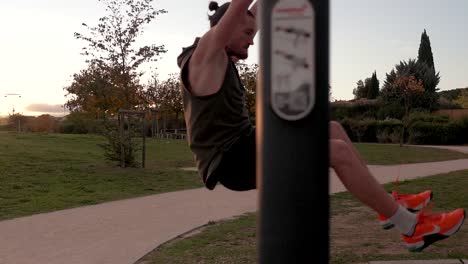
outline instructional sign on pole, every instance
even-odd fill
[[[313,109],[315,102],[315,92],[316,88],[315,77],[315,36],[314,32],[315,10],[309,1],[305,0],[279,0],[272,9],[271,34],[271,41],[272,45],[271,50],[271,102],[274,112],[283,119],[293,121],[301,119],[308,115]]]

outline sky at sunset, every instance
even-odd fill
[[[468,1],[464,0],[438,1],[434,0],[396,0],[392,1],[358,0],[332,0],[331,5],[331,64],[330,68],[332,92],[335,99],[353,99],[352,91],[357,81],[371,76],[372,72],[377,71],[377,75],[382,85],[386,74],[401,60],[417,57],[421,33],[426,29],[431,41],[436,70],[440,71],[441,79],[439,86],[442,90],[468,87],[468,15]],[[70,84],[73,75],[86,67],[85,59],[80,52],[85,43],[74,38],[74,32],[84,32],[81,23],[85,22],[89,25],[97,25],[98,18],[105,15],[103,5],[96,0],[0,0],[0,116],[8,115],[13,110],[28,115],[38,115],[44,113],[59,115],[64,114],[63,105],[66,101],[64,87]],[[164,79],[170,74],[178,71],[176,59],[182,48],[191,44],[194,38],[203,34],[209,27],[207,18],[209,0],[155,0],[154,6],[159,9],[166,9],[169,13],[158,16],[150,25],[146,26],[144,35],[139,39],[139,43],[160,45],[164,44],[168,52],[162,55],[156,63],[142,67],[148,74],[144,76],[143,80],[149,76],[151,68],[155,68],[160,78]],[[255,44],[251,48],[248,63],[257,63],[259,45]]]

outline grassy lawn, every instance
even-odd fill
[[[381,260],[393,260],[463,258],[468,258],[468,227],[466,223],[454,237],[437,242],[420,253],[410,253],[402,245],[401,237],[395,229],[389,230],[382,230],[379,225],[375,213],[356,200],[348,193],[341,193],[331,196],[331,260],[333,264],[356,263]],[[257,259],[256,246],[256,214],[248,214],[235,219],[212,224],[202,229],[200,233],[166,243],[146,256],[138,263],[142,264],[169,263],[256,263]],[[432,189],[434,193],[434,201],[435,205],[432,212],[448,211],[457,208],[463,208],[468,209],[468,194],[463,186],[468,186],[468,171],[461,171],[410,181],[400,182],[399,187],[400,191],[409,193]],[[386,184],[386,190],[392,190],[393,184]]]
[[[417,163],[422,162],[451,160],[452,159],[468,158],[468,155],[462,153],[444,150],[439,152],[440,149],[421,147],[405,146],[401,147],[398,145],[393,145],[371,144],[361,143],[355,145],[358,150],[366,161],[370,164],[377,165],[390,165],[394,164]]]
[[[99,136],[85,135],[41,134],[20,134],[0,132],[0,220],[92,204],[160,193],[202,187],[202,183],[196,172],[181,171],[181,167],[194,167],[193,157],[185,141],[179,140],[147,140],[147,161],[145,169],[122,169],[106,162],[101,148],[96,144],[105,143],[105,139]],[[408,147],[400,148],[398,146],[370,144],[357,144],[358,149],[371,164],[386,164],[407,163],[468,158],[468,155],[446,150]]]
[[[196,172],[181,171],[179,167],[193,166],[193,158],[187,148],[186,142],[173,140],[147,140],[147,161],[145,169],[138,168],[122,169],[106,162],[103,157],[102,150],[97,144],[106,142],[104,138],[99,136],[48,134],[17,134],[0,133],[0,220],[38,213],[115,200],[192,188],[203,187]]]

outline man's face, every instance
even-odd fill
[[[242,60],[248,58],[248,48],[253,44],[253,40],[255,36],[256,30],[256,23],[255,18],[246,14],[245,17],[239,26],[236,31],[234,31],[231,39],[226,48],[226,50],[229,56],[234,56]]]

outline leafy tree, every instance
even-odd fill
[[[180,84],[178,74],[172,73],[165,81],[159,81],[156,77],[152,82],[148,88],[146,92],[147,97],[149,101],[149,104],[153,106],[157,109],[163,110],[175,115],[176,120],[178,120],[180,115],[183,113],[183,103]]]
[[[37,117],[30,121],[28,125],[31,132],[47,132],[51,133],[56,131],[58,123],[57,119],[50,115],[46,114]]]
[[[423,80],[424,90],[427,92],[437,92],[437,86],[440,81],[440,75],[430,68],[424,63],[419,62],[414,59],[410,59],[407,61],[400,61],[390,73],[385,75],[387,78],[384,82],[383,88],[387,87],[392,85],[393,81],[399,76],[414,76],[418,80]]]
[[[168,109],[169,111],[175,115],[176,120],[178,120],[180,115],[183,113],[183,102],[180,84],[178,74],[170,74],[168,78],[163,82],[161,86],[163,87],[164,95],[163,100],[164,108]]]
[[[162,83],[163,82],[159,79],[157,74],[154,74],[151,78],[148,83],[144,95],[145,93],[145,100],[147,107],[154,109],[162,109],[163,94],[163,90],[161,87]]]
[[[167,13],[164,9],[155,9],[152,4],[154,0],[97,0],[105,5],[107,15],[100,18],[97,26],[89,26],[85,23],[81,24],[85,27],[86,33],[74,33],[75,38],[86,42],[87,46],[83,48],[83,55],[87,57],[88,68],[94,69],[91,73],[83,72],[75,76],[73,85],[64,89],[74,98],[68,104],[76,109],[83,110],[93,109],[97,112],[110,111],[115,115],[119,108],[132,109],[142,108],[145,104],[143,93],[143,88],[139,83],[139,79],[144,73],[138,68],[145,62],[156,61],[160,54],[166,52],[163,45],[158,46],[153,44],[137,47],[136,40],[144,33],[143,28],[160,14]],[[123,145],[126,163],[134,165],[136,147],[131,139],[131,133],[122,137],[109,125],[106,135],[109,144],[102,146],[106,153],[106,157],[110,160],[120,155],[118,145]],[[88,90],[93,92],[91,96],[86,95]],[[89,75],[94,76],[88,79]],[[86,102],[91,99],[91,103]]]
[[[249,115],[254,121],[256,110],[255,112],[256,106],[256,99],[257,77],[259,68],[257,64],[248,65],[243,63],[238,63],[239,71],[239,75],[241,80],[244,85],[246,92],[246,107],[249,113]]]
[[[404,123],[403,130],[401,137],[400,146],[402,146],[404,138],[405,130],[408,126],[409,116],[414,103],[417,99],[424,91],[422,80],[418,80],[413,76],[397,76],[396,80],[392,83],[392,89],[399,91],[403,105],[405,110],[405,114],[403,120],[403,125]]]
[[[94,64],[90,64],[88,69],[82,70],[78,73],[73,75],[73,81],[71,85],[63,89],[67,91],[69,98],[65,106],[72,112],[81,112],[86,113],[89,117],[97,119],[102,118],[106,118],[106,114],[116,114],[119,108],[123,108],[124,104],[122,97],[121,90],[117,90],[110,80],[109,74]]]
[[[143,33],[143,26],[148,24],[160,14],[166,13],[164,9],[157,10],[152,5],[153,0],[97,0],[105,4],[107,15],[99,19],[98,25],[93,27],[83,24],[87,32],[86,34],[78,33],[73,34],[77,40],[83,40],[89,44],[83,48],[83,53],[87,58],[86,62],[105,78],[106,85],[95,85],[99,89],[103,89],[112,88],[111,93],[120,100],[112,101],[115,105],[103,110],[110,110],[114,112],[119,108],[134,109],[142,104],[142,88],[139,84],[139,79],[144,73],[138,69],[145,62],[156,61],[160,54],[166,52],[164,45],[158,46],[153,44],[135,48],[135,42]],[[74,101],[68,104],[75,108],[84,108],[81,103],[90,98],[83,98],[84,92],[79,91],[80,87],[86,90],[87,86],[81,87],[80,82],[75,79],[75,89],[66,89],[70,95],[75,95]],[[85,71],[78,75],[87,75]]]
[[[72,111],[69,115],[68,114],[60,124],[60,131],[61,133],[72,134],[88,134],[89,132],[87,126],[87,124],[91,121],[87,115],[83,112],[79,111]]]
[[[408,62],[402,61],[394,67],[390,73],[386,74],[386,78],[381,93],[382,97],[386,103],[392,103],[400,97],[399,90],[392,90],[395,81],[398,77],[405,76],[412,76],[423,83],[424,93],[420,95],[414,103],[416,107],[427,109],[432,111],[437,109],[438,103],[437,85],[439,84],[440,80],[439,73],[435,73],[434,69],[427,66],[427,64],[419,62],[413,59],[409,59]]]
[[[354,89],[353,90],[353,94],[355,97],[355,99],[366,98],[368,93],[367,87],[363,81],[361,80],[360,80],[356,83],[357,85],[358,86]],[[364,81],[368,82],[367,80]]]
[[[420,47],[419,45],[418,56],[418,62],[420,62],[424,63],[430,68],[431,68],[435,69],[433,55],[430,40],[428,35],[427,34],[425,28],[424,31],[421,36]]]
[[[13,129],[16,131],[21,131],[25,130],[23,128],[27,122],[28,123],[31,119],[31,117],[25,116],[19,113],[15,113],[13,114],[9,114],[8,119],[8,123],[12,125]]]
[[[356,83],[357,87],[353,89],[353,93],[355,97],[355,99],[363,99],[361,98],[373,99],[377,98],[379,94],[379,81],[377,78],[376,72],[374,72],[370,78],[366,78],[364,81],[360,80]]]

